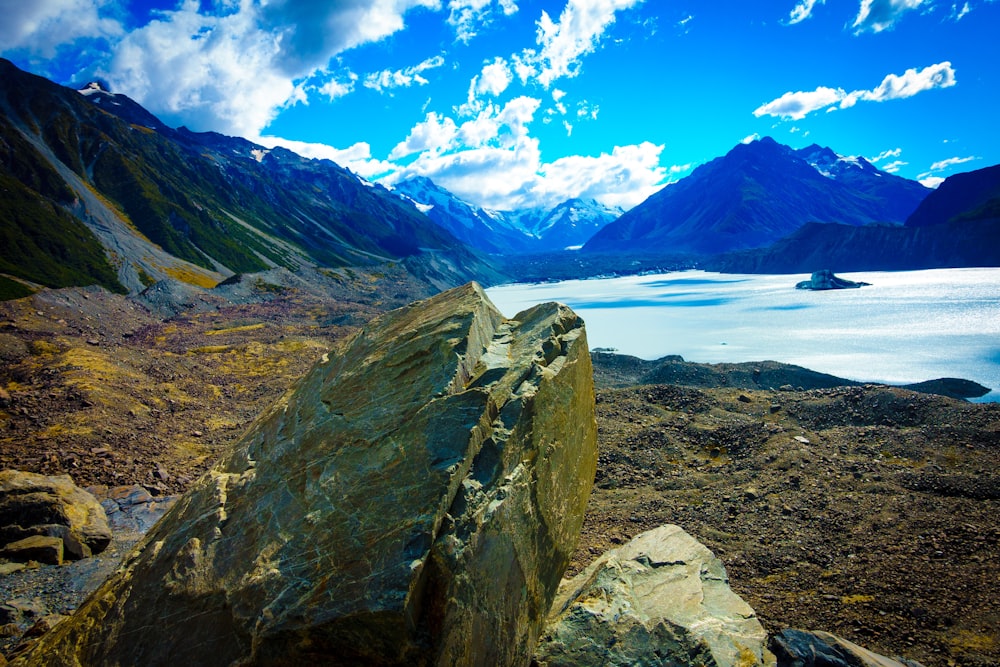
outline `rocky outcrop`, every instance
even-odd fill
[[[272,408],[258,418],[226,457],[173,506],[111,578],[67,621],[60,624],[14,663],[42,665],[141,664],[229,665],[356,664],[392,665],[527,664],[576,541],[596,467],[596,428],[591,365],[582,321],[565,306],[543,303],[506,321],[476,285],[469,284],[380,317],[328,355]]]
[[[826,632],[809,632],[793,629],[787,629],[772,637],[771,646],[777,658],[779,667],[923,667],[920,663],[901,658],[891,659],[874,653],[853,643]]]
[[[0,558],[11,560],[37,560],[58,564],[65,558],[74,560],[91,556],[104,550],[111,539],[111,533],[103,507],[90,493],[76,486],[68,475],[48,476],[13,470],[0,471]]]
[[[838,277],[829,268],[812,273],[810,280],[800,282],[796,284],[796,289],[802,289],[818,291],[826,290],[858,288],[870,285],[870,283],[852,281]]]
[[[624,546],[607,552],[574,578],[561,584],[546,631],[537,648],[535,660],[539,667],[660,665],[666,667],[684,667],[695,664],[716,667],[733,666],[774,665],[774,657],[766,648],[766,634],[752,609],[729,588],[727,575],[721,562],[704,546],[677,526],[667,525],[639,535]]]

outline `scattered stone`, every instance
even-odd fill
[[[467,285],[379,317],[333,351],[272,408],[264,412],[238,443],[173,506],[117,571],[73,616],[36,641],[16,662],[23,665],[129,664],[314,664],[335,658],[341,664],[527,664],[577,539],[594,476],[597,456],[592,369],[582,321],[565,306],[544,303],[505,321],[478,286]]]
[[[24,569],[25,565],[22,563],[17,563],[12,562],[8,563],[0,563],[0,576],[4,576]]]
[[[534,656],[538,667],[662,665],[702,665],[714,667],[774,665],[774,656],[765,648],[766,634],[753,610],[729,588],[727,575],[721,562],[704,546],[676,525],[666,525],[638,535],[626,545],[603,554],[575,578],[562,582],[544,633]]]
[[[769,407],[769,412],[772,414],[779,412],[781,409],[781,405],[779,404],[771,404]]]
[[[794,440],[802,444],[810,444],[810,440],[809,439],[805,437],[800,435],[796,435],[795,437],[794,435]]]
[[[111,540],[111,533],[104,510],[92,494],[76,486],[68,475],[48,476],[12,470],[0,471],[0,545],[9,545],[32,536],[59,537],[63,543],[64,557],[71,559],[84,558],[103,551]]]
[[[740,394],[738,397],[738,401],[745,403],[749,403],[752,402],[752,399],[744,394]]]

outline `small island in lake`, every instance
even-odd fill
[[[856,282],[837,277],[828,269],[813,272],[810,279],[796,284],[796,289],[819,290],[845,289],[856,288],[870,285],[870,283],[862,282]]]

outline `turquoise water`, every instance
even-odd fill
[[[961,377],[976,381],[994,390],[982,400],[1000,401],[1000,268],[976,268],[894,272],[844,273],[840,277],[872,284],[859,289],[813,292],[793,289],[807,275],[756,275],[718,274],[699,271],[539,284],[519,284],[488,289],[488,295],[508,317],[536,303],[552,300],[568,304],[586,320],[590,347],[614,348],[619,352],[651,360],[675,353],[690,361],[713,363],[770,360],[791,363],[854,380],[901,384],[943,377]]]

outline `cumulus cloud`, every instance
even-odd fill
[[[480,75],[475,80],[476,92],[481,95],[487,94],[496,97],[503,93],[508,87],[512,81],[513,76],[507,61],[500,57],[496,57],[493,62],[485,65],[482,70]]]
[[[540,167],[538,179],[533,188],[535,194],[544,199],[557,203],[571,196],[595,199],[608,206],[620,206],[626,210],[640,203],[661,188],[667,176],[667,170],[660,166],[660,156],[665,146],[644,142],[638,145],[616,146],[610,153],[603,153],[598,156],[569,156]]]
[[[358,142],[345,149],[338,149],[325,144],[297,141],[274,136],[262,136],[253,138],[254,142],[269,148],[280,146],[307,158],[330,160],[365,178],[370,179],[394,171],[397,167],[392,163],[385,161],[374,159],[371,154],[371,146],[366,142]]]
[[[54,58],[59,47],[86,38],[105,39],[118,37],[124,33],[123,25],[112,15],[117,4],[112,0],[30,0],[30,1],[3,2],[3,19],[0,23],[0,44],[6,50],[21,49],[34,57]]]
[[[597,48],[605,32],[616,20],[616,12],[634,7],[643,0],[569,0],[556,23],[545,10],[537,22],[536,42],[539,49],[526,49],[514,57],[514,68],[524,84],[531,78],[546,88],[560,78],[576,76],[580,70],[582,57],[591,53]]]
[[[184,0],[175,10],[156,12],[152,21],[115,41],[112,59],[98,72],[118,91],[126,93],[171,124],[184,124],[199,130],[212,130],[245,136],[257,136],[283,108],[305,100],[311,90],[332,98],[353,90],[353,80],[331,80],[318,87],[306,88],[304,81],[323,71],[334,56],[350,48],[385,38],[404,27],[404,14],[415,7],[438,8],[440,0],[342,0],[332,3],[273,0],[264,4],[253,2],[216,2],[207,10],[199,0]],[[62,6],[83,0],[41,0]]]
[[[331,101],[349,94],[354,91],[355,85],[358,79],[358,75],[352,72],[348,72],[344,78],[331,78],[323,84],[317,87],[316,90],[325,96]]]
[[[925,4],[925,0],[862,0],[858,14],[852,26],[856,33],[869,32],[878,33],[893,28],[897,21],[906,13],[916,9]]]
[[[458,129],[455,123],[451,118],[443,117],[435,112],[429,112],[424,120],[413,127],[406,139],[393,148],[389,155],[389,160],[396,160],[416,153],[427,152],[438,154],[452,147],[457,136]]]
[[[800,120],[810,113],[837,104],[846,97],[847,93],[842,89],[835,89],[827,87],[819,87],[812,91],[786,92],[780,97],[757,108],[753,113],[757,117],[767,115],[781,117],[796,120]]]
[[[824,109],[831,111],[837,108],[845,109],[853,106],[860,101],[880,102],[911,97],[921,92],[938,88],[946,88],[956,85],[955,72],[948,61],[920,69],[908,69],[903,75],[888,74],[877,87],[871,90],[859,90],[848,93],[842,88],[819,87],[812,91],[786,92],[780,97],[757,108],[753,113],[757,117],[766,115],[795,120],[800,120],[812,112]]]
[[[465,200],[490,208],[506,210],[541,205],[554,205],[573,197],[590,197],[609,205],[634,206],[660,187],[669,174],[658,162],[663,147],[647,143],[636,146],[616,147],[612,153],[596,157],[572,156],[547,164],[542,162],[538,140],[530,135],[529,126],[538,113],[542,100],[522,95],[501,106],[492,102],[484,105],[476,117],[459,126],[456,133],[450,132],[455,123],[449,119],[431,115],[412,130],[409,137],[393,151],[390,159],[417,154],[413,160],[382,179],[388,185],[416,175],[428,177]],[[567,133],[572,133],[572,123],[563,121]]]
[[[479,32],[482,27],[491,23],[496,15],[501,13],[505,16],[510,16],[518,11],[518,6],[514,0],[450,0],[448,4],[449,14],[448,22],[455,30],[457,40],[464,43],[470,42]]]
[[[787,24],[792,25],[802,22],[810,17],[814,8],[818,4],[824,4],[826,0],[802,0],[791,10]]]
[[[443,56],[435,56],[416,65],[399,70],[385,70],[369,74],[365,77],[364,86],[381,92],[388,90],[416,85],[426,85],[430,82],[422,74],[427,71],[443,66],[445,62]]]
[[[895,160],[881,167],[882,171],[889,173],[896,173],[903,166],[904,166],[910,163],[900,160]]]

